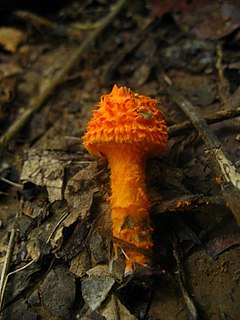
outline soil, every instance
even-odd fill
[[[103,31],[97,35],[71,69],[63,75],[55,87],[52,84],[84,41],[100,27],[104,17],[110,13],[115,2],[102,0],[69,1],[39,2],[21,1],[8,4],[0,3],[0,14],[2,22],[0,26],[0,131],[3,136],[15,121],[21,121],[26,111],[34,107],[49,88],[49,93],[42,103],[5,144],[1,143],[0,182],[0,221],[1,319],[12,320],[102,319],[113,320],[137,319],[160,320],[190,319],[213,320],[240,320],[240,232],[238,224],[240,215],[238,198],[239,179],[235,187],[226,181],[207,143],[192,125],[178,129],[188,118],[173,98],[172,89],[184,97],[207,119],[222,110],[223,116],[209,124],[209,129],[216,134],[227,157],[232,163],[237,176],[239,171],[240,141],[240,78],[239,49],[240,1],[126,1],[125,5]],[[151,205],[150,215],[154,232],[150,266],[136,266],[131,274],[124,275],[125,255],[120,253],[118,259],[113,259],[110,202],[110,172],[107,162],[90,156],[81,144],[83,134],[101,95],[110,92],[114,84],[129,87],[135,92],[158,99],[169,129],[169,145],[165,154],[147,161],[146,182]]]

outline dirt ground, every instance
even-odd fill
[[[1,281],[0,291],[1,319],[8,320],[58,319],[129,320],[136,319],[159,320],[240,320],[240,229],[239,187],[240,147],[240,1],[182,1],[127,1],[85,0],[81,1],[24,1],[0,2],[0,121],[1,125],[0,196],[0,259]],[[130,87],[133,91],[159,100],[169,131],[169,145],[165,154],[147,161],[146,182],[151,205],[151,219],[154,230],[153,239],[152,265],[147,267],[136,266],[132,274],[124,276],[125,260],[124,255],[113,261],[109,196],[111,192],[108,163],[91,157],[82,145],[82,136],[101,95],[110,92],[114,84]],[[208,122],[208,135],[192,125],[191,112],[183,111],[176,93]],[[224,153],[231,162],[232,178],[224,176],[223,158],[216,162],[216,149]],[[221,142],[214,150],[211,144],[213,132]]]

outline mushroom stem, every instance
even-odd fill
[[[117,238],[132,245],[131,247],[126,244],[126,246],[121,244],[121,247],[128,258],[126,269],[131,269],[132,262],[142,265],[146,265],[149,264],[149,258],[143,253],[138,251],[137,248],[145,250],[149,250],[152,246],[152,229],[150,225],[149,213],[150,203],[147,196],[145,180],[145,171],[146,157],[139,151],[130,144],[110,146],[112,145],[110,143],[107,147],[103,147],[103,151],[109,162],[111,173],[111,182],[112,194],[110,199],[112,210],[112,225],[113,237]],[[119,245],[119,244],[115,243],[114,247],[116,255]],[[136,250],[132,247],[135,246]]]

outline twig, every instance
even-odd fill
[[[238,108],[233,108],[220,111],[213,114],[210,114],[205,117],[205,121],[209,124],[211,124],[230,119],[240,116],[240,107],[236,107]],[[180,134],[181,134],[187,130],[191,129],[194,125],[189,121],[185,121],[182,123],[173,125],[168,128],[168,132],[170,137],[174,137]]]
[[[111,297],[113,301],[113,306],[115,319],[117,320],[121,320],[121,317],[119,313],[118,301],[117,297],[115,293],[113,293],[112,297]]]
[[[45,18],[35,13],[23,10],[17,10],[14,12],[14,16],[19,19],[26,22],[30,22],[33,25],[40,27],[45,27],[53,29],[53,28],[57,28],[57,24],[56,24]]]
[[[25,111],[8,129],[0,138],[0,150],[2,151],[8,142],[24,127],[34,114],[40,110],[44,105],[57,86],[61,84],[63,79],[71,70],[81,59],[94,40],[100,35],[113,20],[124,6],[127,2],[127,0],[118,0],[118,1],[109,14],[104,18],[102,20],[98,28],[90,32],[78,49],[75,51],[66,63],[66,64],[60,71],[52,80],[48,87],[34,100],[30,108]]]
[[[171,89],[170,92],[172,98],[177,104],[185,113],[191,121],[193,125],[197,130],[200,136],[201,136],[208,148],[210,153],[214,156],[215,161],[221,173],[223,178],[223,182],[221,185],[223,195],[227,204],[230,208],[235,216],[236,219],[239,225],[240,223],[240,205],[239,201],[240,197],[240,175],[233,163],[228,159],[225,153],[225,149],[213,131],[211,131],[205,120],[199,111],[184,97],[180,95]]]
[[[3,284],[3,288],[1,292],[0,301],[0,310],[2,309],[2,305],[4,296],[5,289],[8,281],[8,278],[12,275],[26,269],[27,268],[35,262],[37,261],[37,258],[35,258],[25,265],[11,272],[6,275],[5,280]]]
[[[19,189],[23,189],[23,185],[12,181],[3,177],[0,177],[0,181],[1,180],[6,183],[15,187]]]
[[[1,311],[4,295],[5,289],[7,281],[7,276],[8,270],[10,263],[15,242],[14,239],[15,241],[16,228],[12,228],[8,246],[7,251],[4,262],[3,267],[1,274],[0,293],[0,309]]]
[[[175,236],[173,236],[171,240],[173,245],[173,253],[177,264],[178,276],[179,283],[182,291],[183,296],[188,312],[188,319],[192,320],[196,320],[198,319],[198,315],[196,307],[194,304],[194,303],[187,291],[185,287],[185,277],[184,272],[181,265],[181,260],[180,256],[178,252],[177,244],[177,240]]]
[[[5,290],[9,276],[8,271],[12,256],[15,244],[15,238],[17,230],[16,225],[14,224],[11,231],[9,242],[5,258],[2,271],[1,274],[0,293],[0,310],[1,310],[4,297]],[[23,202],[22,198],[20,201],[20,205],[16,214],[16,219],[19,218],[22,213],[22,200]]]
[[[51,232],[47,240],[46,239],[46,244],[48,244],[55,232],[61,223],[65,220],[69,213],[70,212],[67,212],[64,214],[63,215],[57,223],[56,225]]]
[[[218,91],[219,97],[222,102],[226,102],[227,99],[229,95],[229,84],[227,80],[225,79],[222,64],[223,57],[222,46],[219,42],[216,47],[217,58],[216,63],[216,68],[218,72],[218,80],[219,78],[218,85]]]

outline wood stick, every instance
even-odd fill
[[[240,175],[233,163],[227,158],[224,146],[223,146],[218,138],[214,133],[209,127],[206,121],[198,110],[184,97],[177,93],[177,91],[171,87],[170,92],[172,98],[175,102],[184,112],[189,118],[208,148],[208,150],[215,160],[216,164],[220,171],[222,175],[223,183],[221,183],[222,192],[226,202],[229,207],[232,211],[235,217],[238,224],[240,225]]]
[[[13,251],[14,249],[15,241],[16,227],[12,228],[10,238],[8,245],[7,251],[4,262],[1,274],[0,293],[0,310],[1,310],[3,302],[4,294],[6,285],[6,281],[9,267],[12,256]]]
[[[233,108],[224,110],[211,114],[208,115],[204,118],[208,124],[211,124],[230,119],[240,116],[240,107],[235,107],[237,108]],[[194,127],[191,121],[184,121],[184,122],[170,126],[169,125],[168,131],[170,138],[181,134]]]

